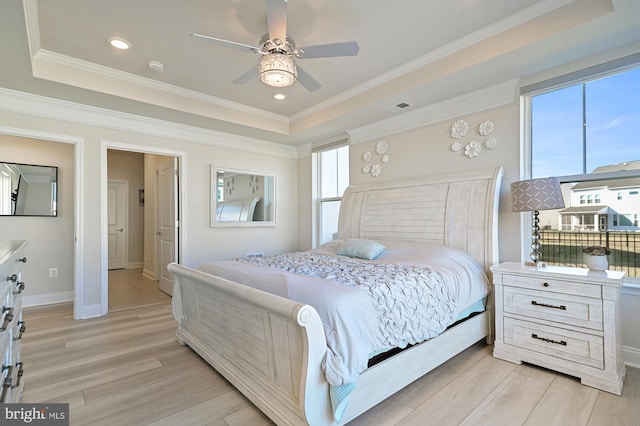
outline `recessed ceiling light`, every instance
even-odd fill
[[[284,100],[286,97],[286,95],[281,93],[279,93],[274,95],[274,98],[278,100]]]
[[[121,38],[112,37],[110,38],[109,39],[109,44],[114,47],[118,49],[125,50],[130,48],[131,47],[131,43],[126,40]]]

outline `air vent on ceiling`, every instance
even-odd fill
[[[407,102],[400,102],[398,103],[384,108],[384,109],[390,112],[397,112],[412,107],[413,105]]]

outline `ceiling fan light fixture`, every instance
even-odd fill
[[[261,82],[272,87],[286,87],[290,86],[296,82],[297,74],[297,69],[293,57],[284,54],[276,53],[271,53],[262,56],[259,63],[259,73]]]

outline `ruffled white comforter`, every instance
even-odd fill
[[[259,258],[249,263],[244,259],[204,263],[199,270],[313,306],[318,312],[325,328],[328,349],[323,364],[327,380],[333,387],[355,382],[359,374],[364,371],[371,356],[394,347],[404,347],[436,336],[455,320],[459,314],[489,293],[489,283],[480,266],[462,251],[440,246],[411,243],[382,242],[387,249],[373,261],[343,257],[335,254],[342,241],[336,240],[312,251]]]

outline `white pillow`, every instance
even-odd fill
[[[361,239],[348,239],[338,247],[336,254],[345,256],[371,260],[374,259],[384,251],[385,247],[377,242],[371,240]]]

